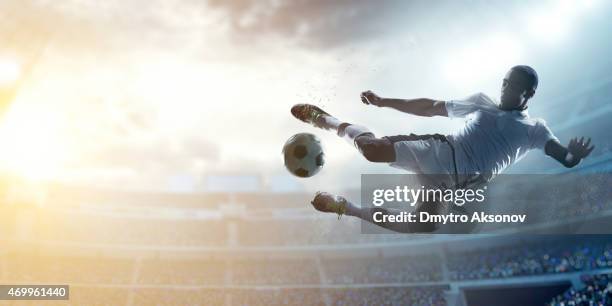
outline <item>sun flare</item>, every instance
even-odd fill
[[[12,109],[0,124],[0,143],[3,147],[0,151],[0,169],[30,180],[44,180],[53,179],[57,176],[61,162],[65,160],[66,147],[61,143],[61,139],[56,118],[47,114],[32,112],[22,109]]]
[[[0,86],[7,85],[11,85],[17,81],[21,74],[21,68],[18,62],[14,60],[6,58],[0,58]]]

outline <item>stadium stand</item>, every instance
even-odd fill
[[[579,240],[568,243],[556,239],[549,241],[544,240],[531,243],[514,244],[495,248],[482,249],[448,255],[448,263],[451,280],[459,280],[493,278],[501,278],[531,275],[562,273],[606,268],[612,266],[612,241],[600,240],[593,241],[587,240]]]
[[[562,294],[554,298],[551,302],[546,305],[551,306],[560,306],[583,305],[612,305],[612,279],[612,274],[597,274],[595,275],[586,275],[582,276],[582,288],[571,288]]]

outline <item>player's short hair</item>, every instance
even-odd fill
[[[518,65],[511,68],[512,71],[518,71],[522,72],[520,73],[525,76],[525,81],[527,82],[526,87],[536,90],[536,89],[538,85],[538,76],[536,72],[532,67],[525,65]]]

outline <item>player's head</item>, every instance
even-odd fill
[[[519,65],[511,68],[504,77],[501,90],[500,105],[501,108],[506,110],[527,109],[527,102],[535,93],[538,83],[538,77],[536,71],[531,67],[524,65]]]

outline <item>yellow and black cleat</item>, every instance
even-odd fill
[[[338,214],[338,218],[339,218],[346,213],[348,202],[345,198],[341,196],[335,195],[325,192],[317,192],[314,198],[311,202],[312,206],[317,210],[323,212],[327,212],[334,213]]]

